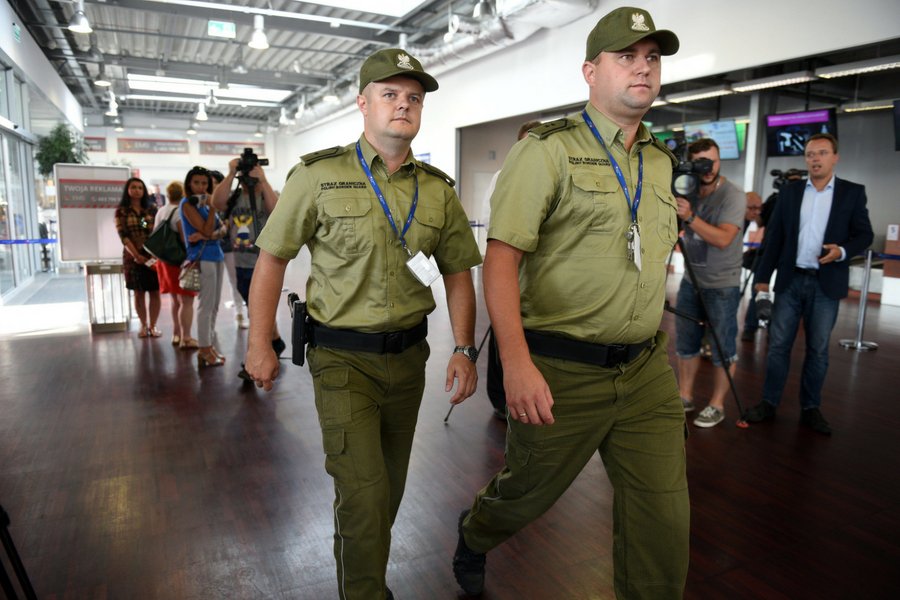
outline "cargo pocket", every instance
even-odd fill
[[[315,378],[315,384],[318,388],[316,396],[320,422],[323,430],[327,428],[342,425],[350,421],[351,417],[351,398],[349,386],[349,367],[332,367],[324,370]]]
[[[657,225],[657,233],[664,247],[667,256],[669,252],[676,242],[678,233],[677,216],[677,203],[672,195],[671,191],[660,186],[654,185],[653,191],[657,199],[658,214]]]

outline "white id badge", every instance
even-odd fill
[[[642,268],[641,253],[641,244],[640,231],[638,227],[634,227],[633,231],[634,235],[633,244],[634,252],[633,259],[636,266],[640,272]]]
[[[407,266],[412,273],[421,283],[427,287],[431,285],[440,275],[439,271],[433,263],[424,255],[422,251],[419,251],[406,262]]]

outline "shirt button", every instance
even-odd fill
[[[646,288],[646,283],[644,282],[643,281],[640,285],[641,289]]]
[[[394,271],[389,271],[389,276],[393,277],[394,275]]]
[[[395,303],[391,302],[388,304],[389,308],[393,308]]]
[[[349,213],[351,210],[351,206],[346,204],[345,211]]]

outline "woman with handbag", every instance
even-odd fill
[[[198,341],[190,336],[194,313],[193,301],[197,293],[183,289],[179,283],[179,276],[181,261],[174,263],[162,257],[156,265],[161,294],[171,294],[171,309],[173,328],[172,345],[177,346],[183,350],[190,350],[199,348]],[[177,181],[172,181],[166,188],[168,203],[157,212],[154,232],[161,227],[169,227],[178,237],[179,242],[183,245],[181,214],[179,206],[184,194],[182,183]]]
[[[160,310],[160,299],[159,284],[156,271],[153,267],[155,260],[143,247],[152,230],[157,207],[151,202],[145,183],[139,178],[129,178],[124,187],[121,201],[115,213],[116,228],[123,245],[123,269],[127,288],[133,292],[135,308],[141,323],[139,337],[158,337],[162,334],[156,325]],[[145,296],[149,296],[149,315],[147,302]]]
[[[196,318],[199,343],[198,368],[224,365],[225,357],[217,351],[215,326],[224,272],[224,256],[218,241],[226,235],[226,229],[209,203],[209,195],[212,191],[212,180],[208,170],[202,167],[193,167],[186,175],[184,186],[187,197],[181,201],[182,229],[187,248],[187,260],[182,269],[182,287],[189,287],[183,283],[199,266],[199,300]]]

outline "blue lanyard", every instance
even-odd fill
[[[414,172],[415,190],[409,214],[406,221],[402,232],[399,231],[382,192],[375,179],[362,153],[360,142],[356,142],[356,150],[359,161],[374,191],[391,226],[404,248],[409,252],[405,239],[405,235],[410,226],[417,207],[418,195],[419,190],[417,176]]]
[[[639,168],[637,184],[635,194],[634,203],[632,204],[629,190],[623,174],[619,166],[605,144],[602,137],[585,109],[581,113],[586,123],[606,153],[625,196],[628,205],[630,209],[633,223],[637,221],[637,214],[639,205],[641,200],[642,190],[643,165],[642,152],[638,152],[639,162]]]

